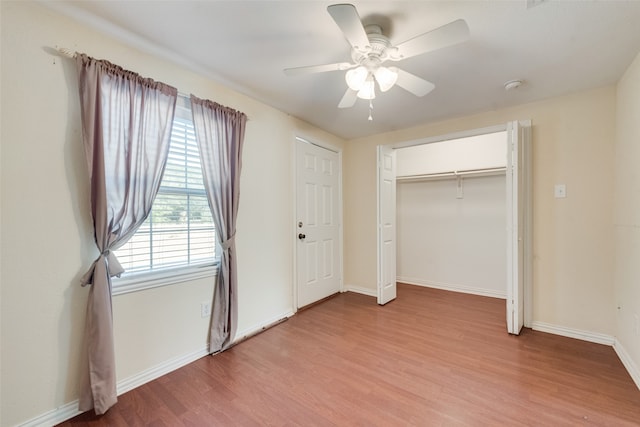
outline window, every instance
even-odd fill
[[[134,290],[177,282],[176,277],[188,275],[183,280],[190,279],[189,274],[203,275],[202,267],[213,266],[215,259],[215,232],[213,222],[204,187],[199,155],[188,99],[178,98],[187,106],[177,106],[172,129],[170,147],[166,167],[159,190],[149,216],[127,243],[114,252],[125,271],[121,280],[114,280],[114,293],[123,293],[115,291],[124,287]],[[205,275],[214,274],[211,267]]]

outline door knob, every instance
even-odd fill
[[[306,235],[301,233],[298,236],[299,239],[302,240],[306,238]]]

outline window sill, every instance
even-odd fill
[[[112,278],[112,296],[120,295],[143,290],[171,285],[203,278],[212,277],[216,275],[218,270],[218,264],[203,266],[163,270],[147,273],[132,274],[121,278],[116,277]]]

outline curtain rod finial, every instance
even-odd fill
[[[66,48],[57,47],[57,51],[64,56],[65,56],[69,58],[74,59],[76,58],[76,53]]]

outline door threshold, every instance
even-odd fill
[[[339,290],[338,292],[323,298],[319,300],[306,305],[297,309],[298,312],[303,311],[318,305],[331,299],[335,297],[340,294]]]

